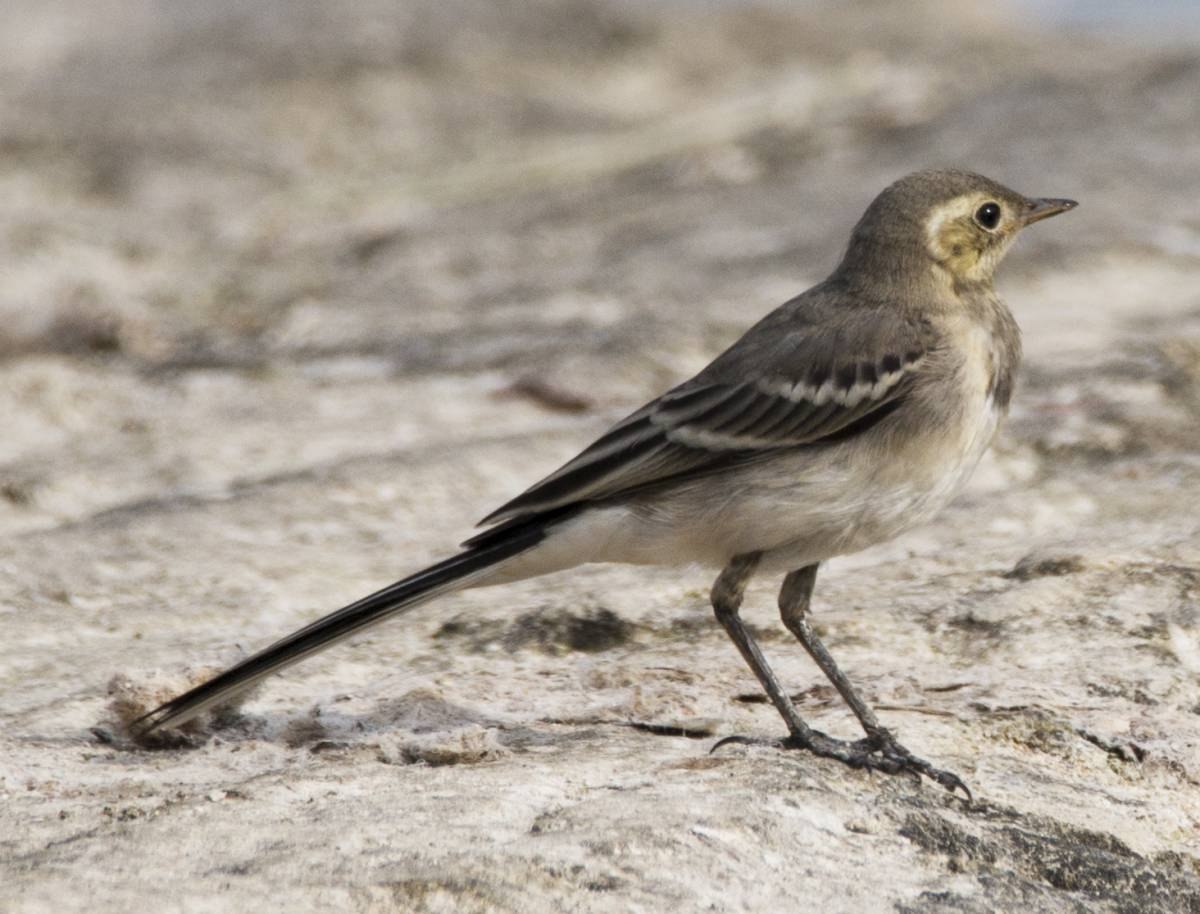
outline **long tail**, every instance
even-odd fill
[[[542,517],[515,524],[509,523],[484,533],[469,542],[467,550],[342,608],[289,635],[198,686],[156,708],[135,721],[130,728],[135,735],[144,736],[160,728],[178,725],[278,671],[388,618],[413,608],[433,598],[468,586],[498,564],[534,546],[544,538],[550,517]]]

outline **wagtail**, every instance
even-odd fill
[[[137,735],[182,723],[263,678],[395,615],[455,590],[506,583],[587,563],[704,564],[720,570],[710,595],[715,614],[787,724],[788,736],[776,743],[869,769],[925,775],[952,790],[967,788],[955,774],[935,768],[903,747],[856,693],[818,637],[807,616],[819,563],[885,541],[932,518],[959,490],[992,440],[1008,408],[1022,347],[1018,325],[993,288],[993,273],[1016,236],[1024,227],[1077,206],[1074,200],[1024,197],[987,178],[963,171],[935,170],[905,176],[878,194],[855,227],[843,258],[829,278],[769,313],[698,374],[629,415],[569,462],[484,518],[484,530],[465,542],[461,552],[316,621],[143,716],[132,727]],[[867,734],[854,742],[830,738],[804,722],[738,613],[748,579],[758,571],[784,574],[778,603],[784,622],[844,698]]]

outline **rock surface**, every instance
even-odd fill
[[[190,6],[15,0],[0,11],[0,410],[0,690],[0,910],[471,911],[1200,912],[1200,351],[1200,59],[1196,45],[1071,34],[944,4],[745,8],[537,0],[523,4],[215,2]],[[940,163],[970,166],[1029,193],[1079,198],[1079,211],[1033,230],[1004,266],[999,284],[1026,332],[1027,362],[1011,421],[965,495],[935,524],[822,571],[815,610],[832,652],[907,746],[966,778],[978,800],[969,806],[934,787],[766,749],[708,749],[722,734],[779,734],[780,723],[708,611],[705,572],[601,567],[446,599],[270,680],[207,741],[153,752],[128,746],[117,724],[130,707],[448,552],[482,514],[569,456],[614,419],[698,368],[761,314],[824,274],[870,196],[900,173]],[[752,586],[745,613],[814,724],[849,737],[854,721],[774,618],[774,580]]]

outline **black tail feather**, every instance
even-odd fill
[[[285,637],[204,683],[154,709],[134,722],[129,729],[140,738],[160,728],[180,724],[211,707],[225,701],[268,676],[341,640],[436,596],[466,586],[475,575],[534,546],[544,538],[548,525],[547,521],[534,517],[504,531],[505,535],[489,537],[491,541],[447,559],[342,608]]]

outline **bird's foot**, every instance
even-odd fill
[[[956,774],[936,767],[916,756],[897,741],[892,733],[885,728],[880,728],[865,738],[854,741],[837,739],[812,729],[780,739],[773,739],[733,736],[721,739],[712,748],[711,753],[726,745],[733,744],[770,746],[785,749],[804,749],[818,756],[838,760],[851,767],[893,774],[908,772],[919,779],[922,775],[941,785],[952,793],[961,790],[969,802],[973,798],[968,787]]]

